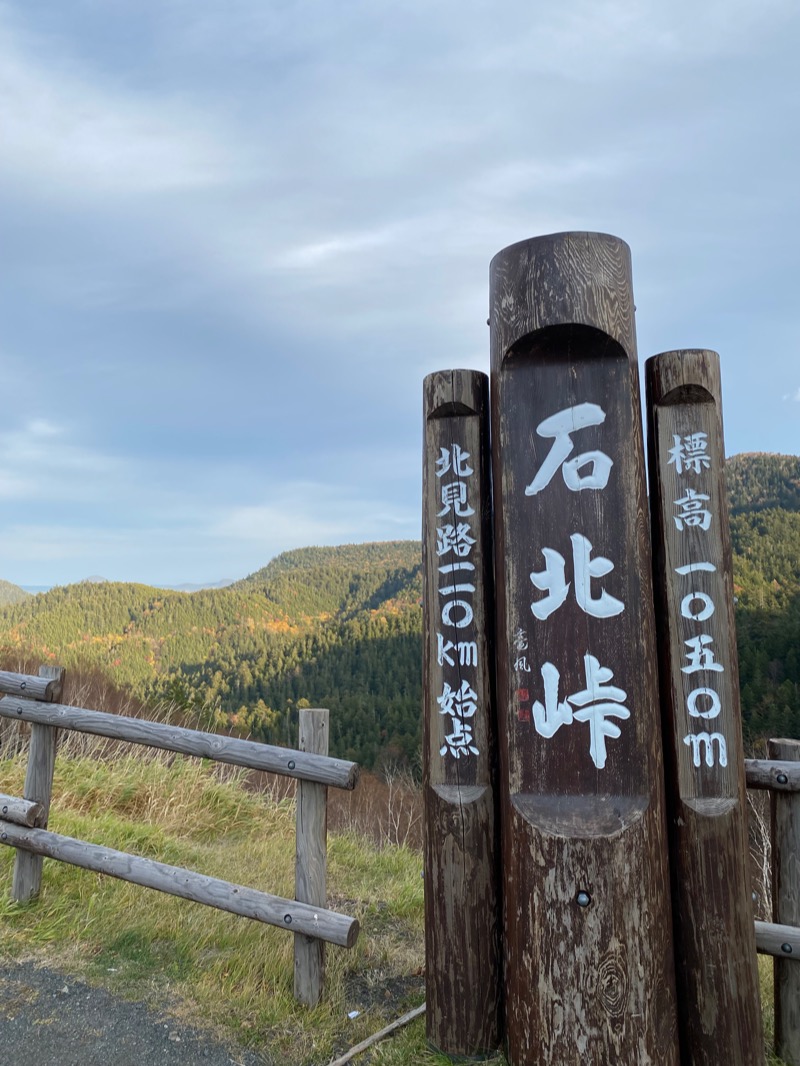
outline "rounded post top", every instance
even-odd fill
[[[709,349],[681,349],[660,353],[647,359],[645,363],[645,378],[648,402],[655,405],[665,405],[690,402],[708,402],[721,403],[721,386],[720,359],[717,352]]]
[[[425,419],[457,415],[482,414],[486,409],[488,401],[488,376],[480,371],[469,369],[449,369],[434,372],[426,376],[423,384],[424,406],[424,415]]]
[[[563,232],[536,237],[510,245],[495,255],[490,265],[491,370],[497,371],[511,348],[526,336],[548,327],[587,326],[602,332],[620,344],[631,361],[636,360],[636,348],[630,247],[621,239],[609,234],[589,232]]]
[[[606,244],[618,246],[626,250],[629,259],[630,249],[626,242],[617,236],[601,232],[591,231],[563,231],[556,233],[541,235],[516,242],[501,249],[492,259],[490,265],[490,272],[494,271],[495,265],[504,260],[526,256],[563,247],[573,246],[578,247],[583,244]]]

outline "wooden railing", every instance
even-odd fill
[[[775,1051],[789,1066],[800,1066],[800,966],[792,963],[800,963],[800,740],[774,739],[768,742],[769,760],[745,759],[746,782],[749,789],[769,789],[771,801],[772,898],[773,923],[756,921],[756,943],[758,952],[774,955]]]
[[[352,790],[358,779],[357,764],[328,757],[328,710],[300,709],[300,749],[289,749],[61,704],[64,670],[56,667],[42,667],[38,677],[0,671],[0,717],[31,724],[30,746],[23,798],[0,795],[0,843],[16,848],[11,898],[24,903],[39,894],[44,856],[270,924],[295,934],[295,997],[311,1006],[320,1000],[324,976],[324,942],[350,948],[355,944],[359,930],[358,920],[326,909],[327,785]],[[298,779],[297,799],[296,900],[289,900],[244,886],[47,831],[59,730],[72,730],[291,777]]]

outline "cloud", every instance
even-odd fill
[[[0,158],[0,177],[30,191],[33,185],[51,196],[90,198],[99,193],[117,199],[137,195],[194,190],[220,184],[231,177],[230,156],[207,116],[201,116],[179,99],[120,93],[110,82],[93,81],[68,66],[61,57],[28,34],[16,33],[8,18],[0,18],[0,103],[4,149]]]
[[[787,393],[783,395],[782,399],[785,401],[792,401],[800,403],[800,387],[793,393]]]
[[[0,498],[8,500],[82,500],[102,494],[105,480],[112,478],[118,483],[123,471],[123,464],[119,459],[92,449],[74,441],[66,428],[46,419],[32,419],[20,426],[0,433]]]
[[[234,506],[209,527],[209,536],[248,542],[261,546],[266,558],[275,552],[290,547],[385,538],[387,529],[392,530],[391,538],[418,537],[419,516],[415,508],[399,506],[395,502],[360,498],[354,494],[351,486],[322,484],[309,481],[276,485],[273,499],[263,504]]]

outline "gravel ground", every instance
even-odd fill
[[[188,1028],[173,1018],[156,1013],[143,1003],[126,1001],[53,970],[25,962],[0,967],[0,1066],[195,1066],[264,1066],[266,1060],[254,1053],[228,1048],[200,1031]]]

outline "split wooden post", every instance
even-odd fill
[[[773,918],[776,923],[800,928],[800,792],[783,792],[771,791],[772,815],[773,909]],[[800,1066],[800,958],[793,954],[774,959],[775,1049],[778,1056],[791,1066]],[[771,739],[768,746],[769,759],[800,762],[800,741],[789,739]]]
[[[24,799],[39,804],[42,809],[39,819],[39,827],[46,828],[48,822],[54,772],[58,732],[56,728],[48,725],[31,724],[29,754],[23,795]],[[43,856],[17,849],[13,869],[11,898],[18,902],[26,902],[38,895],[41,887]],[[48,702],[56,702],[61,698],[65,672],[63,667],[44,665],[38,669],[38,676],[57,683],[47,693]]]
[[[563,233],[525,241],[502,250],[491,263],[492,436],[497,610],[498,725],[504,885],[506,1025],[511,1066],[620,1062],[676,1066],[678,1050],[651,569],[630,258],[625,242],[607,234]]]
[[[424,383],[425,439],[423,477],[424,641],[423,668],[424,737],[423,744],[423,787],[425,814],[426,1031],[429,1043],[446,1054],[461,1057],[485,1057],[497,1049],[501,1039],[500,995],[501,985],[497,818],[494,794],[493,627],[490,476],[489,472],[488,377],[473,370],[444,370],[427,376]]]
[[[650,489],[656,607],[665,752],[667,811],[670,843],[677,988],[683,1060],[696,1066],[762,1066],[764,1055],[746,817],[747,810],[735,628],[732,562],[725,480],[719,357],[714,351],[684,350],[655,355],[646,362]]]
[[[327,837],[327,786],[307,781],[300,781],[297,790],[296,825],[296,900],[322,908],[326,907]],[[297,933],[294,940],[294,993],[299,1002],[312,1006],[317,1005],[321,999],[324,981],[325,945],[321,939]],[[329,710],[301,708],[299,712],[299,750],[327,757],[329,746]]]

